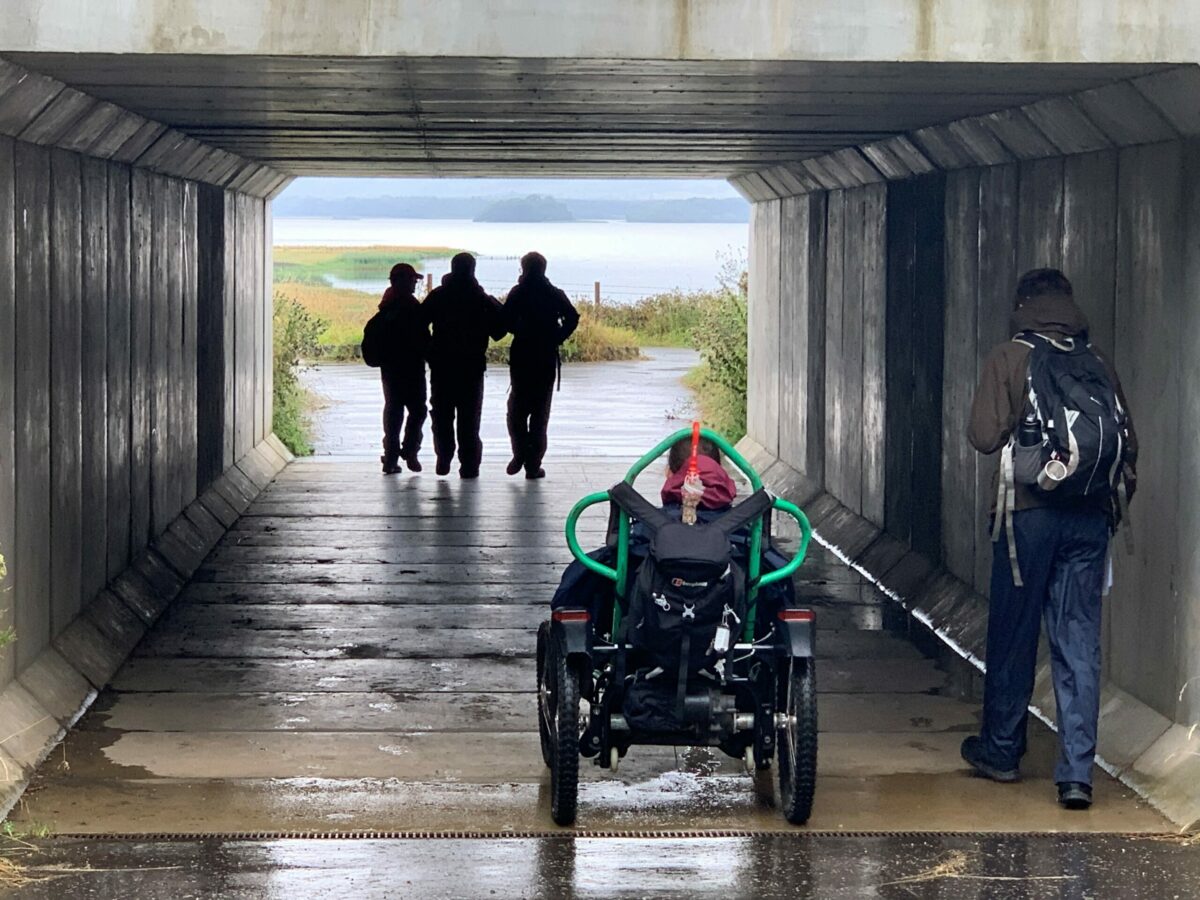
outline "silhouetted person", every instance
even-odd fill
[[[377,314],[367,326],[364,343],[372,342],[377,353],[385,401],[383,413],[383,453],[381,459],[384,475],[399,472],[398,459],[404,459],[410,471],[421,472],[418,455],[422,441],[422,427],[427,415],[425,361],[429,343],[429,331],[414,291],[421,277],[410,264],[400,263],[392,268],[389,275],[390,286],[385,291]],[[400,436],[406,410],[408,415],[402,443]]]
[[[475,258],[467,253],[459,253],[451,261],[451,271],[441,286],[432,291],[421,306],[425,321],[433,327],[428,357],[430,370],[432,429],[438,475],[448,475],[457,446],[461,478],[478,477],[482,451],[479,434],[488,341],[504,335],[500,303],[483,290],[475,278]]]
[[[564,293],[546,278],[546,258],[539,253],[531,252],[521,258],[522,274],[517,285],[512,288],[503,307],[504,328],[513,334],[509,365],[511,386],[508,404],[507,423],[513,455],[506,472],[513,476],[524,467],[528,479],[545,477],[541,465],[547,446],[547,429],[555,383],[560,364],[559,347],[576,330],[580,316]]]

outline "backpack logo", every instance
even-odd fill
[[[671,579],[671,585],[676,588],[688,587],[691,588],[700,588],[707,587],[710,582],[704,581],[694,582],[690,582],[678,577]]]

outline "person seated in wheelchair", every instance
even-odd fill
[[[708,438],[700,437],[697,447],[698,470],[703,490],[697,509],[697,522],[709,522],[732,508],[737,495],[737,484],[725,469],[720,449]],[[572,561],[566,568],[551,602],[551,608],[587,608],[593,622],[603,621],[612,597],[612,582],[589,570],[580,562]],[[682,517],[684,482],[692,449],[692,438],[681,438],[668,451],[665,480],[660,490],[661,510],[675,518]],[[776,609],[795,605],[794,589],[789,579],[769,586],[759,600],[772,615]],[[649,536],[641,522],[634,522],[630,533],[629,552],[630,570],[635,572],[648,553]],[[765,573],[783,567],[788,559],[771,544],[769,530],[764,530],[761,571]],[[749,543],[749,527],[737,531],[731,538],[735,559],[745,566]],[[592,559],[612,565],[616,558],[615,547],[611,538],[607,545],[588,554]]]

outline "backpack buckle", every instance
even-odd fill
[[[695,604],[685,604],[681,616],[682,619],[695,619]]]

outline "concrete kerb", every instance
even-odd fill
[[[94,700],[144,636],[149,627],[181,592],[186,580],[228,528],[200,499],[178,516],[161,539],[162,549],[175,559],[171,564],[154,547],[146,550],[81,612],[81,614],[0,693],[0,804],[0,819],[17,803],[36,766],[45,759]],[[246,467],[268,482],[287,464],[274,439],[270,445],[261,444],[243,457]],[[247,475],[240,473],[234,477],[236,495],[248,489],[247,506],[259,493]],[[210,487],[208,502],[227,515],[234,508]]]
[[[31,770],[40,762],[46,746],[58,739],[63,729],[60,723],[25,689],[17,683],[11,683],[0,694],[0,728],[0,748],[24,767]]]
[[[147,625],[138,614],[122,601],[116,594],[107,589],[100,592],[86,609],[84,613],[104,637],[108,640],[126,657],[130,654],[147,631]]]
[[[850,520],[857,517],[827,493],[811,498],[789,495],[768,476],[763,482],[782,497],[800,503],[813,522],[818,539],[891,598],[902,605],[956,653],[981,672],[985,667],[987,600],[918,553],[907,551],[897,557],[904,546],[865,520],[855,526]],[[1185,829],[1200,828],[1200,727],[1174,724],[1134,697],[1107,683],[1103,685],[1097,764],[1141,795],[1157,810]],[[1030,710],[1054,729],[1053,695],[1048,663],[1041,663]],[[748,437],[737,446],[761,473],[788,472],[787,467],[776,469],[774,458]],[[875,530],[877,538],[864,544],[856,555],[849,554],[833,538],[853,538]]]

